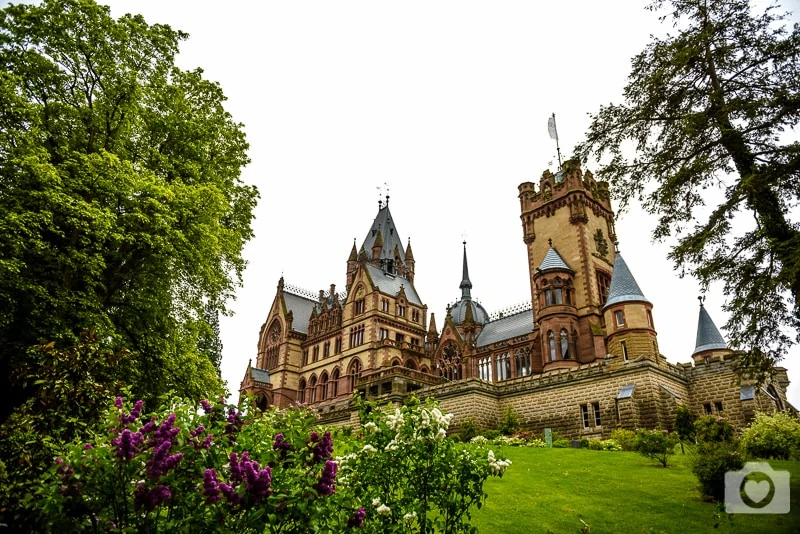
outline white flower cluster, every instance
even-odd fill
[[[399,429],[405,422],[404,417],[399,408],[396,408],[394,414],[387,415],[387,425],[391,430],[395,431]]]
[[[481,435],[480,435],[473,437],[470,441],[470,443],[475,444],[481,445],[486,444],[489,440],[485,437]]]
[[[487,457],[489,464],[495,473],[502,473],[507,467],[511,465],[511,460],[497,460],[492,450],[489,450]]]
[[[377,452],[377,449],[373,446],[369,444],[367,444],[363,447],[362,452],[369,453],[373,453]]]
[[[371,433],[376,433],[380,432],[380,428],[373,422],[370,421],[363,425],[363,428],[366,432]]]
[[[411,523],[417,516],[417,514],[414,510],[413,512],[407,513],[403,516],[403,518],[406,522]]]

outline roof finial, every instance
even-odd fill
[[[386,192],[385,199],[386,197],[386,201],[385,203],[386,207],[388,207],[390,195],[389,194],[389,186],[388,182],[385,182],[384,184]]]
[[[549,246],[552,247],[552,238],[549,238],[548,241]]]
[[[701,295],[697,297],[699,301],[700,305],[700,307],[704,307],[704,303],[705,297],[704,295]]]
[[[382,203],[382,191],[380,186],[378,186],[376,187],[378,198],[378,204],[379,210],[381,210],[383,206]]]
[[[620,252],[619,243],[619,241],[615,239],[613,242],[614,248],[615,248],[615,252],[618,253]]]

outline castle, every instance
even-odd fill
[[[259,335],[256,362],[248,365],[239,393],[253,394],[259,407],[305,404],[318,412],[324,424],[358,424],[351,400],[354,391],[382,402],[400,402],[410,393],[438,399],[445,410],[455,414],[454,427],[469,419],[483,427],[496,426],[509,406],[519,415],[523,427],[539,432],[547,426],[568,437],[606,437],[614,428],[671,428],[676,406],[686,403],[697,415],[722,414],[739,426],[748,423],[757,411],[794,410],[785,399],[789,381],[785,369],[777,369],[770,382],[762,386],[739,380],[732,367],[736,358],[701,303],[693,361],[674,366],[660,353],[651,302],[645,297],[619,251],[608,187],[571,159],[556,174],[545,170],[537,187],[529,181],[518,186],[524,244],[527,248],[530,277],[530,306],[491,316],[472,296],[465,243],[459,300],[447,309],[440,332],[414,285],[416,264],[410,243],[404,246],[385,199],[360,248],[354,243],[347,260],[345,288],[338,293],[334,284],[315,295],[279,281],[276,294]]]

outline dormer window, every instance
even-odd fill
[[[400,317],[405,317],[406,308],[404,305],[398,304],[397,309],[397,315]]]
[[[356,301],[355,300],[354,307],[354,311],[355,315],[359,315],[364,313],[365,309],[365,302],[363,298]]]

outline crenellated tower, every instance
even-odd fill
[[[523,239],[527,247],[530,278],[531,299],[537,324],[541,324],[543,317],[559,329],[553,331],[556,359],[566,352],[574,362],[588,362],[605,355],[603,320],[603,307],[607,298],[615,257],[613,245],[616,239],[607,183],[595,181],[591,171],[583,172],[578,161],[573,159],[565,162],[561,170],[554,174],[548,170],[543,173],[538,188],[531,181],[519,185]],[[571,283],[570,303],[561,302],[547,301],[545,289],[552,286],[557,277],[561,283]],[[546,330],[539,333],[544,363],[550,363],[552,355],[551,344]],[[564,265],[557,269],[551,266],[549,274],[541,268],[549,254],[552,259],[554,251]],[[564,351],[560,351],[562,323],[567,332]],[[575,348],[570,350],[570,342]]]

